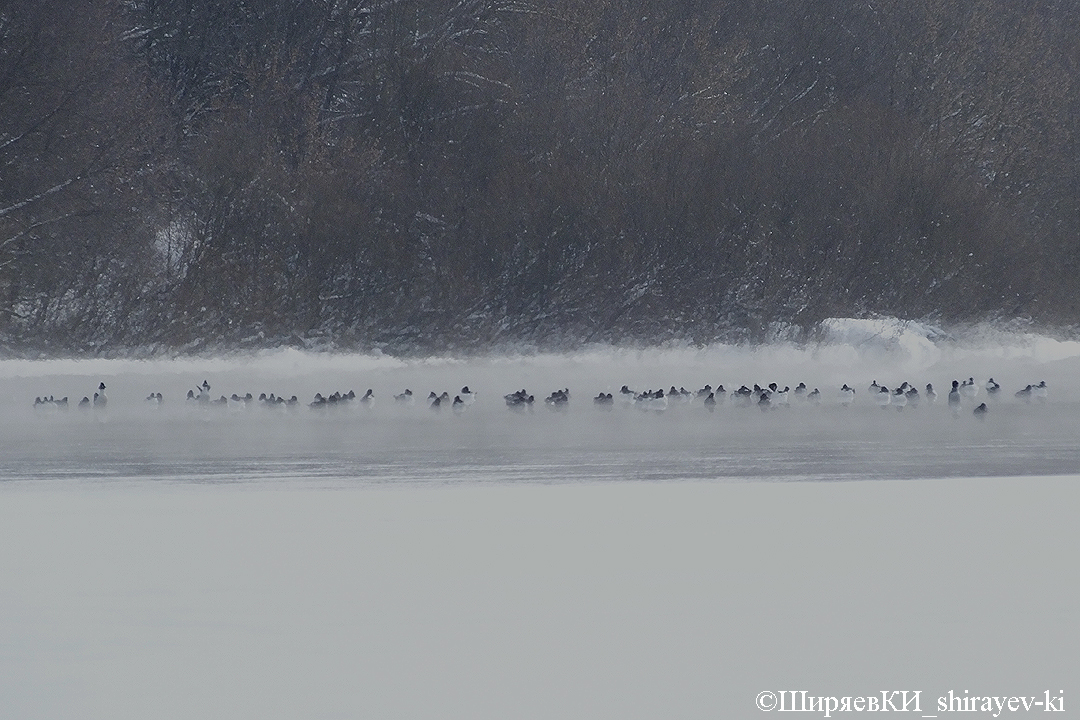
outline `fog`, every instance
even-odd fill
[[[1073,695],[1079,637],[1076,506],[1080,499],[1079,344],[998,332],[960,342],[909,324],[836,321],[821,344],[633,350],[600,347],[572,355],[517,354],[473,359],[322,355],[285,350],[249,356],[147,361],[0,361],[0,714],[23,718],[657,718],[753,717],[759,691],[805,690],[814,695],[880,695],[882,690],[922,690],[921,715],[933,715],[940,695]],[[592,404],[599,391],[771,383],[822,389],[819,406],[796,400],[772,410],[671,402],[665,411]],[[183,396],[206,379],[212,396],[272,393],[301,400],[295,412],[188,405]],[[880,409],[867,390],[873,382],[933,384],[940,394],[934,405]],[[988,401],[985,391],[953,413],[945,399],[950,382],[970,377],[1001,382],[1000,399]],[[307,407],[315,393],[371,390],[376,402],[316,411]],[[465,412],[428,409],[428,391],[456,393],[466,384],[477,394]],[[524,387],[537,398],[532,411],[511,411],[502,396]],[[1013,392],[1044,379],[1050,389],[1045,401],[1023,402]],[[102,381],[108,389],[106,409],[75,409]],[[559,388],[570,388],[568,408],[551,411],[542,400]],[[69,410],[34,408],[34,398],[69,396]],[[857,388],[854,404],[841,406],[837,389],[845,382]],[[410,407],[392,400],[408,386],[417,397]],[[972,409],[985,399],[990,412],[978,419]],[[151,392],[164,396],[160,408],[144,402]]]
[[[1074,473],[1080,466],[1080,423],[1076,423],[1080,344],[1033,336],[999,335],[967,343],[927,339],[927,328],[896,323],[837,320],[827,341],[813,346],[720,347],[631,350],[599,348],[573,355],[510,355],[466,360],[443,358],[404,361],[385,356],[320,355],[287,350],[238,357],[157,361],[0,361],[0,398],[3,402],[3,478],[96,481],[141,478],[237,481],[253,480],[348,485],[390,482],[569,482],[593,480],[756,478],[854,479]],[[822,392],[819,405],[803,402],[790,393],[788,406],[737,408],[729,396],[708,413],[700,398],[681,402],[669,398],[663,413],[617,402],[606,410],[593,404],[595,395],[628,386],[635,391],[724,385],[728,395],[740,386],[771,383],[794,388],[801,382]],[[299,398],[295,411],[267,411],[256,402],[243,409],[187,404],[185,394],[209,381],[211,397],[266,393]],[[921,391],[931,382],[939,393],[936,404],[881,409],[869,387],[874,380],[892,388],[907,380]],[[992,376],[1002,387],[995,400],[984,391],[953,413],[945,400],[952,380],[972,377],[982,386]],[[369,406],[356,401],[316,413],[307,407],[316,393],[355,392],[358,398],[371,388],[375,400]],[[429,392],[456,394],[467,384],[477,398],[463,413],[429,409]],[[109,400],[106,411],[78,411],[74,404],[94,391],[105,381]],[[502,396],[524,388],[537,399],[529,412],[509,411]],[[1014,392],[1044,379],[1050,388],[1045,402],[1020,402]],[[34,410],[35,397],[70,398],[67,412]],[[554,412],[543,399],[562,387],[570,389],[570,403]],[[846,382],[858,391],[851,406],[840,405],[838,390]],[[971,412],[984,400],[990,411],[980,423]],[[404,406],[393,399],[409,387],[414,403]],[[150,393],[162,393],[160,407],[144,402]]]

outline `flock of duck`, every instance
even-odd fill
[[[625,385],[621,388],[617,397],[611,393],[601,393],[593,399],[594,405],[612,408],[616,403],[648,410],[665,410],[670,404],[698,400],[710,412],[730,398],[732,405],[743,408],[755,406],[763,411],[789,407],[793,401],[819,406],[826,399],[818,387],[811,390],[803,383],[799,383],[793,391],[788,385],[782,389],[774,382],[763,388],[756,384],[751,388],[744,385],[729,393],[721,384],[715,389],[708,385],[694,392],[672,386],[666,394],[663,390],[634,392]],[[882,408],[894,408],[901,411],[907,407],[917,408],[921,403],[934,404],[939,396],[931,384],[927,384],[923,392],[907,381],[892,390],[874,380],[868,388],[871,401]],[[991,377],[982,389],[972,377],[965,381],[954,380],[947,396],[948,407],[958,414],[963,405],[972,403],[983,390],[989,399],[999,398],[1002,386]],[[1014,394],[1015,398],[1025,402],[1046,402],[1048,390],[1045,380],[1037,384],[1029,384]],[[856,390],[845,383],[832,398],[832,402],[848,407],[855,402]],[[972,408],[976,416],[985,416],[990,408],[984,401]]]
[[[697,403],[710,412],[726,402],[737,408],[756,407],[764,412],[789,407],[794,403],[816,406],[825,403],[849,406],[856,402],[856,389],[846,384],[828,398],[817,387],[811,390],[802,382],[793,389],[770,382],[765,388],[756,384],[751,388],[744,385],[730,392],[720,385],[715,388],[708,384],[694,392],[672,386],[666,393],[663,389],[634,391],[624,384],[617,394],[601,392],[591,400],[595,407],[606,410],[619,406],[649,411],[662,412],[675,405]],[[269,410],[293,411],[303,407],[295,394],[288,398],[263,392],[257,399],[252,394],[211,397],[209,381],[187,392],[185,405],[194,408],[245,410],[258,407]],[[894,408],[899,411],[937,402],[938,394],[930,383],[921,391],[907,381],[891,389],[874,380],[867,390],[870,400],[883,409]],[[977,417],[985,416],[990,410],[986,402],[975,403],[983,393],[990,401],[1001,396],[1002,386],[991,377],[982,387],[970,377],[965,381],[954,380],[947,394],[947,406],[957,415],[967,405]],[[336,391],[328,395],[317,393],[307,407],[313,411],[324,411],[351,406],[371,407],[375,402],[374,390],[369,389],[360,398],[351,390],[346,393]],[[430,392],[426,399],[427,408],[437,411],[449,406],[455,413],[462,413],[476,401],[476,394],[465,385],[457,394]],[[535,396],[522,389],[503,396],[507,408],[518,412],[531,411],[536,403]],[[1026,386],[1012,395],[1021,402],[1046,402],[1049,390],[1045,381]],[[85,395],[77,405],[80,410],[103,410],[107,408],[106,386],[102,381],[92,398]],[[568,387],[551,392],[541,403],[550,410],[566,410],[572,397]],[[35,409],[41,411],[68,410],[68,397],[38,396],[34,402]],[[413,406],[419,399],[410,388],[392,397],[396,406]],[[145,404],[158,408],[165,402],[160,392],[146,396]]]

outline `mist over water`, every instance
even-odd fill
[[[884,689],[920,691],[925,715],[943,694],[1074,696],[1080,626],[1075,601],[1080,575],[1074,556],[1080,460],[1080,346],[1044,338],[994,335],[965,345],[907,326],[837,320],[822,345],[650,349],[593,348],[583,353],[402,360],[384,356],[317,355],[290,350],[209,359],[0,362],[0,713],[22,718],[463,718],[755,718],[758,692],[806,691],[814,695],[877,696]],[[770,384],[820,388],[823,402],[770,410],[672,402],[664,412],[593,405],[598,392]],[[300,399],[296,412],[187,406],[183,396],[206,379],[213,397],[267,393]],[[985,391],[954,414],[944,398],[952,379],[992,377],[1003,386],[982,422],[972,413]],[[937,404],[881,409],[867,390],[872,382],[935,384]],[[101,381],[107,385],[107,410],[34,410],[35,396],[90,397]],[[372,388],[376,403],[317,412],[306,407],[314,395]],[[456,393],[467,384],[478,396],[464,413],[427,408],[429,391]],[[502,397],[524,387],[537,398],[531,413],[509,410]],[[1045,402],[1020,402],[1013,392],[1044,379],[1051,389]],[[561,387],[572,393],[566,410],[549,410],[542,400]],[[858,390],[850,408],[839,405],[837,389],[846,382]],[[407,387],[417,400],[406,408],[392,400]],[[160,391],[165,404],[152,408],[143,399]]]
[[[1080,375],[1080,344],[1033,336],[999,334],[974,343],[927,339],[927,328],[893,322],[835,320],[820,345],[644,349],[594,348],[579,353],[403,360],[385,356],[307,354],[294,349],[209,359],[0,362],[1,426],[6,437],[0,478],[165,479],[198,481],[319,481],[331,484],[430,482],[558,482],[732,478],[845,479],[1069,474],[1080,469],[1080,395],[1073,386]],[[682,388],[694,392],[706,385],[724,385],[727,396],[710,413],[699,399],[669,402],[662,412],[619,403],[607,410],[592,403],[597,393]],[[801,382],[822,392],[817,406],[790,395],[788,407],[737,408],[730,395],[739,385],[794,387]],[[295,410],[192,406],[184,396],[206,379],[212,397],[266,393],[300,400]],[[935,404],[882,409],[868,388],[874,380],[893,389],[906,380],[921,391],[931,382],[939,395]],[[972,377],[981,386],[992,376],[1003,388],[995,399],[983,392],[953,413],[945,400],[952,380]],[[316,393],[355,392],[358,399],[370,387],[376,400],[314,411],[307,406]],[[464,412],[429,409],[429,392],[456,394],[467,384],[477,397]],[[107,384],[108,410],[77,410],[76,402],[92,394],[101,380]],[[1051,389],[1046,402],[1021,402],[1014,392],[1044,379]],[[502,397],[523,388],[537,398],[530,411],[514,412]],[[67,412],[35,410],[35,396],[69,397]],[[571,403],[558,411],[544,405],[544,397],[561,388],[570,389]],[[852,406],[841,405],[838,390],[845,382],[857,390]],[[980,421],[971,410],[985,400],[991,411]],[[405,406],[393,398],[410,388],[415,401]],[[165,402],[151,407],[144,398],[160,391]]]

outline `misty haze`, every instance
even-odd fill
[[[580,0],[100,0],[0,0],[0,719],[318,718],[654,720],[770,717],[810,700],[809,718],[885,709],[943,718],[954,712],[1077,714],[1080,505],[1080,5],[1064,1],[904,0],[641,0],[620,4]]]

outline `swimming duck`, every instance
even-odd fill
[[[959,389],[959,381],[953,380],[951,389],[948,396],[948,406],[955,411],[958,411],[961,401],[961,395]]]
[[[840,403],[845,406],[850,405],[855,400],[855,390],[845,383],[839,391],[839,395]]]
[[[1048,396],[1048,388],[1044,379],[1036,385],[1032,387],[1032,395],[1040,402],[1045,402]]]

